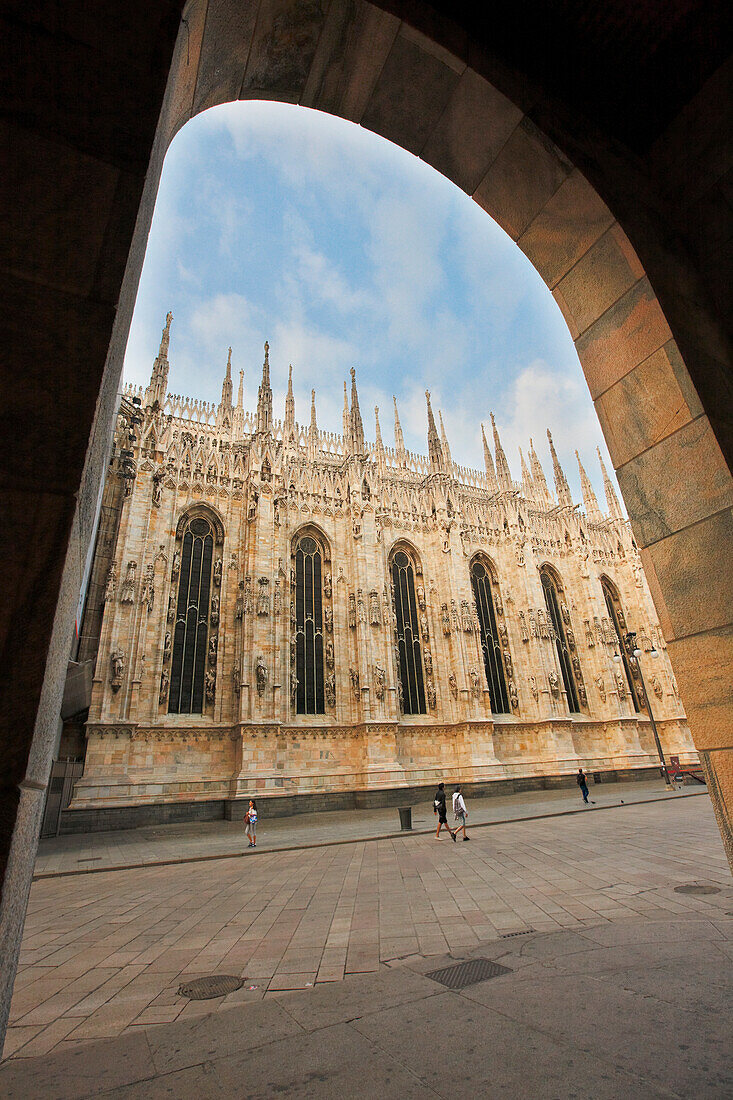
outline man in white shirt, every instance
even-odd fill
[[[452,798],[453,808],[455,819],[458,823],[455,830],[455,835],[462,830],[463,832],[463,840],[468,842],[469,838],[466,833],[466,828],[467,810],[464,798],[461,793],[461,788],[459,785],[454,792]]]

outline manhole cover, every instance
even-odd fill
[[[451,989],[462,989],[471,985],[511,972],[512,969],[484,958],[477,958],[428,973],[426,976],[442,984]]]
[[[692,884],[686,884],[674,888],[675,892],[692,895],[705,895],[716,894],[720,892],[720,888],[716,886]]]
[[[228,975],[214,975],[198,978],[180,986],[178,991],[179,995],[195,1000],[205,1000],[225,995],[234,992],[243,986],[243,980],[239,977]]]

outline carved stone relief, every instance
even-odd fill
[[[120,689],[125,668],[126,660],[124,653],[120,650],[114,650],[110,657],[111,674],[110,683],[113,692],[115,693]]]
[[[255,667],[255,672],[256,688],[258,696],[262,697],[267,685],[269,678],[269,673],[268,668],[263,656],[261,654],[257,659]]]
[[[130,604],[134,602],[137,564],[134,559],[127,563],[125,580],[122,585],[120,593],[120,603],[125,604]]]

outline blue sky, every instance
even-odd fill
[[[548,289],[518,248],[469,197],[421,161],[360,127],[328,115],[285,104],[250,102],[223,105],[196,117],[175,137],[166,158],[125,360],[125,380],[146,385],[167,309],[172,309],[169,390],[218,402],[229,344],[236,392],[239,369],[245,372],[245,407],[255,407],[265,339],[269,340],[275,415],[282,417],[288,365],[292,361],[297,420],[309,422],[311,388],[315,388],[319,427],[340,432],[344,381],[355,366],[367,440],[374,438],[374,406],[378,404],[384,442],[393,442],[392,393],[397,396],[407,447],[426,453],[425,388],[430,389],[434,409],[441,408],[454,461],[483,469],[480,426],[493,409],[514,477],[520,479],[518,450],[532,436],[547,473],[551,472],[545,429],[549,426],[576,500],[581,496],[574,451],[577,447],[601,501],[604,495],[594,447],[606,449],[572,341]]]

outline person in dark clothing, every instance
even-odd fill
[[[440,782],[434,798],[434,812],[438,818],[438,825],[436,833],[436,839],[439,839],[441,829],[444,825],[454,842],[456,841],[456,833],[450,829],[447,820],[447,816],[446,797],[444,787],[444,783]]]
[[[576,781],[582,793],[584,803],[588,804],[589,800],[589,792],[587,782],[587,778],[581,767],[577,774]],[[595,804],[593,801],[591,804]]]

